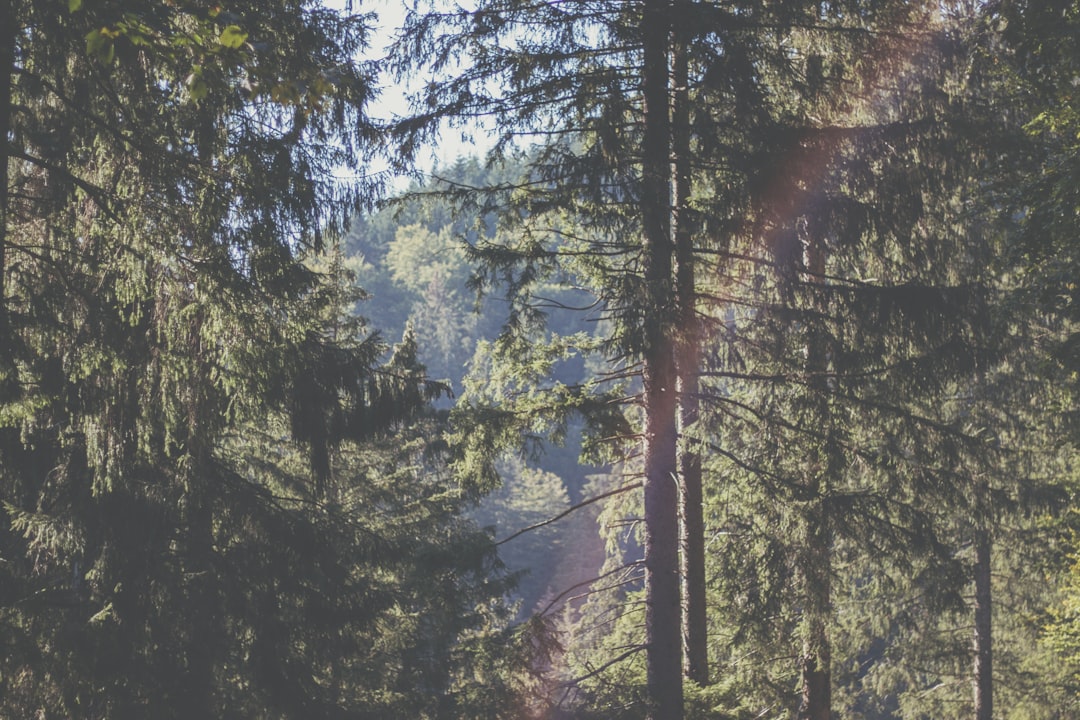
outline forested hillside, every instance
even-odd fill
[[[378,5],[298,2],[0,2],[0,560],[0,718],[470,718],[794,720],[1059,720],[1080,717],[1080,528],[1076,455],[1080,361],[1080,2],[608,0],[431,2],[408,7],[384,58],[374,61]],[[429,170],[419,160],[445,137],[490,132],[489,151]],[[379,94],[408,94],[408,114],[385,118]],[[412,180],[405,191],[389,191],[384,165]]]
[[[410,328],[429,376],[447,384],[451,391],[434,405],[447,412],[468,383],[490,376],[494,346],[508,319],[501,286],[479,296],[473,284],[473,266],[464,244],[495,239],[497,220],[495,213],[455,213],[455,202],[443,196],[450,187],[483,187],[513,180],[528,169],[524,160],[511,161],[496,168],[485,167],[478,158],[462,158],[448,168],[434,168],[426,185],[414,185],[377,212],[357,215],[344,238],[345,264],[353,270],[366,298],[355,307],[359,314],[378,319],[381,331],[396,338]],[[525,454],[509,453],[498,458],[499,489],[486,492],[469,516],[501,542],[499,556],[518,579],[512,597],[523,614],[535,609],[546,595],[594,577],[603,561],[602,542],[595,530],[595,513],[583,512],[569,516],[557,526],[541,528],[508,540],[515,532],[551,518],[587,498],[586,483],[603,468],[581,463],[580,427],[575,426],[564,442],[535,447]],[[550,331],[561,336],[594,333],[600,313],[584,314],[567,309],[590,300],[588,294],[551,283],[543,289]],[[547,378],[570,386],[585,378],[585,361],[579,354],[567,354],[544,371]]]

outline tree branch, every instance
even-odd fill
[[[637,645],[616,657],[585,674],[562,683],[563,687],[571,687],[581,682],[597,675],[614,665],[645,649],[646,645]]]
[[[638,482],[595,496],[573,506],[561,513],[553,517],[517,531],[505,538],[496,542],[494,546],[499,546],[516,538],[525,533],[554,523],[575,511],[600,500],[635,489],[642,487],[642,483]]]

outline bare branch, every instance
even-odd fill
[[[562,599],[578,588],[591,584],[610,576],[642,565],[644,562],[639,560],[626,564],[587,580],[579,582],[565,589],[549,602],[539,614],[539,616],[544,616]],[[623,583],[619,583],[611,587],[617,587]]]
[[[640,651],[645,649],[646,645],[637,645],[609,661],[592,670],[584,675],[574,678],[563,683],[561,685],[565,687],[572,686],[597,675],[614,665],[619,663]]]
[[[553,517],[522,529],[495,543],[497,547],[525,533],[554,523],[575,511],[600,500],[632,490],[642,487],[642,483],[638,482],[630,485],[624,486],[588,499],[569,508],[563,512]]]

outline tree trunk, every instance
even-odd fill
[[[992,640],[991,540],[987,531],[981,529],[976,536],[976,562],[974,571],[975,591],[974,668],[974,712],[975,720],[991,720],[993,711]]]
[[[17,33],[14,0],[0,0],[0,405],[13,401],[19,394],[17,366],[15,360],[15,339],[9,315],[7,275],[10,234],[9,158],[11,153],[9,137],[12,129],[13,104],[12,91]],[[12,450],[20,445],[18,426],[0,427],[0,463],[11,463],[13,458]],[[0,534],[0,550],[7,550],[1,546],[7,539],[7,532]]]
[[[9,139],[12,115],[12,80],[14,69],[15,47],[17,35],[15,14],[12,0],[0,0],[0,171],[0,257],[0,354],[0,389],[14,380],[8,374],[13,370],[10,349],[6,278],[7,265],[6,261],[9,230],[9,194],[8,181]],[[7,395],[0,390],[0,398]]]
[[[643,375],[645,424],[644,451],[645,468],[644,491],[647,692],[648,716],[653,720],[681,720],[683,713],[681,662],[681,611],[679,593],[676,392],[676,378],[670,310],[673,306],[672,247],[670,232],[670,129],[668,83],[668,3],[663,0],[646,0],[640,28],[643,41],[643,111],[642,186],[643,269],[645,286]]]
[[[702,474],[701,458],[694,440],[688,436],[699,418],[698,382],[700,334],[697,314],[692,235],[688,204],[691,184],[689,163],[690,143],[688,84],[688,63],[685,24],[677,17],[672,47],[672,217],[676,264],[676,300],[679,323],[676,363],[679,410],[678,425],[681,438],[678,462],[680,477],[680,565],[682,584],[683,675],[700,686],[708,683],[706,598]]]
[[[804,576],[806,584],[807,600],[804,610],[804,634],[800,668],[802,684],[798,720],[831,720],[831,645],[828,632],[829,616],[831,612],[831,553],[826,518],[819,516],[821,506],[819,502],[814,509],[807,535],[808,547],[804,559]]]
[[[205,483],[200,482],[197,492],[200,497],[189,498],[186,521],[188,541],[186,562],[189,576],[185,596],[189,606],[187,610],[189,619],[188,634],[185,650],[186,669],[180,680],[181,695],[178,699],[185,717],[215,717],[214,688],[214,665],[223,630],[216,621],[217,611],[214,589],[212,512],[207,504]]]
[[[188,629],[185,657],[185,671],[180,679],[182,717],[217,717],[215,670],[225,632],[220,621],[219,583],[214,562],[214,496],[218,489],[210,479],[214,477],[213,436],[207,424],[216,416],[210,381],[212,369],[203,335],[206,316],[201,311],[192,319],[190,360],[193,364],[194,392],[188,400],[191,421],[185,445],[191,469],[184,498],[181,532],[186,538],[183,560],[186,567],[186,580],[183,595],[186,602]],[[192,242],[200,251],[213,246],[214,220],[217,216],[213,206],[216,201],[207,190],[196,201],[193,214]],[[204,109],[197,119],[195,138],[199,162],[209,169],[214,166],[218,150],[217,135],[212,111]],[[189,278],[194,291],[190,299],[196,298],[201,280],[193,273]]]
[[[800,663],[802,694],[797,720],[831,720],[831,645],[829,637],[829,624],[831,620],[831,547],[832,539],[828,503],[828,482],[835,464],[829,443],[825,441],[817,462],[807,469],[805,484],[808,505],[805,518],[804,551],[801,562],[805,596],[803,623],[803,645]],[[806,367],[809,374],[809,388],[817,405],[819,424],[829,427],[829,386],[825,377],[829,365],[827,341],[823,330],[810,321],[806,349]],[[812,283],[822,282],[826,267],[826,255],[822,241],[810,233],[804,240],[804,265],[807,271],[806,281]],[[827,309],[819,299],[813,303],[815,312],[824,317]]]

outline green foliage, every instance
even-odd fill
[[[423,294],[436,281],[455,287],[463,287],[468,273],[464,249],[446,227],[436,234],[417,224],[399,227],[386,256],[386,266],[394,280],[416,294]]]
[[[646,664],[643,550],[653,539],[637,481],[649,461],[640,448],[660,352],[697,365],[702,417],[680,432],[704,456],[711,677],[703,687],[686,687],[687,715],[724,720],[797,716],[806,669],[823,657],[835,713],[852,718],[951,717],[971,706],[970,579],[992,569],[998,716],[1046,720],[1074,713],[1080,651],[1077,566],[1059,562],[1069,521],[1060,479],[1072,477],[1077,369],[1078,6],[1074,3],[674,3],[663,7],[671,35],[642,21],[648,3],[575,4],[485,0],[469,11],[411,12],[392,58],[398,73],[431,72],[412,116],[393,128],[403,163],[447,125],[486,115],[499,138],[488,163],[462,159],[377,212],[355,213],[376,188],[345,188],[332,178],[385,140],[364,116],[375,82],[355,59],[366,43],[368,18],[307,3],[239,3],[219,7],[69,1],[58,5],[18,2],[0,8],[0,133],[7,181],[0,199],[0,694],[0,714],[15,717],[645,717],[657,691]],[[655,125],[658,102],[643,98],[657,41],[686,45],[688,119]],[[595,495],[599,540],[549,525],[494,543]],[[657,170],[657,127],[692,189],[670,209]],[[602,542],[608,556],[594,583],[568,580],[561,554],[587,555]],[[696,295],[676,311],[679,272],[689,268]],[[978,566],[973,541],[992,541],[992,566]],[[513,625],[512,593],[535,615]],[[353,220],[342,250],[331,242],[347,217]],[[403,341],[391,350],[372,325]]]
[[[461,160],[449,169],[434,171],[448,178],[412,188],[405,196],[371,214],[356,216],[345,239],[348,252],[359,262],[358,277],[370,297],[360,311],[374,318],[388,333],[400,333],[409,323],[417,335],[421,359],[434,377],[444,378],[455,392],[460,389],[477,341],[494,338],[502,318],[499,304],[480,300],[468,286],[473,269],[467,257],[466,240],[477,235],[476,225],[484,225],[482,214],[472,223],[468,212],[453,214],[451,204],[441,197],[447,184],[470,182],[494,182],[505,169],[483,169],[474,161]]]
[[[518,458],[505,458],[497,467],[502,486],[483,498],[472,516],[479,526],[492,529],[496,541],[502,541],[513,534],[554,517],[570,507],[570,500],[562,480],[553,473],[530,467]],[[551,586],[556,566],[554,559],[566,556],[574,550],[565,546],[562,529],[556,526],[546,526],[527,532],[500,545],[499,556],[510,572],[523,572],[516,589],[517,596],[521,598],[521,612],[531,614],[546,594],[563,590]]]
[[[430,358],[434,371],[459,383],[477,340],[477,329],[482,319],[465,299],[464,255],[460,248],[447,243],[437,252],[448,251],[459,256],[452,264],[430,258],[413,268],[408,276],[412,278],[407,284],[416,286],[414,293],[418,298],[412,309],[412,322]],[[404,249],[404,242],[395,242],[388,257],[394,275],[398,277],[397,264],[404,260],[398,253]]]
[[[496,184],[521,173],[521,166],[513,162],[485,168],[472,158],[433,171],[434,177],[376,212],[355,218],[346,240],[358,265],[358,277],[369,294],[359,310],[390,330],[412,326],[420,357],[433,377],[445,378],[458,394],[452,412],[456,475],[479,499],[492,489],[495,496],[483,498],[477,516],[482,525],[493,525],[500,539],[559,513],[570,499],[583,499],[586,468],[579,465],[581,424],[576,415],[587,356],[595,357],[596,341],[590,337],[591,326],[558,306],[578,304],[582,297],[553,285],[544,289],[551,328],[574,337],[554,337],[546,360],[536,359],[529,374],[535,405],[547,405],[546,420],[519,418],[531,427],[527,432],[511,414],[491,412],[492,401],[506,393],[528,395],[530,390],[495,358],[505,307],[492,287],[482,298],[468,285],[474,268],[468,249],[493,237],[494,219],[467,205],[455,210],[454,187]],[[533,609],[549,589],[558,592],[581,579],[599,559],[572,543],[560,540],[565,533],[577,533],[586,549],[597,545],[585,514],[575,513],[557,525],[527,533],[499,547],[508,566],[521,575],[513,596],[524,612]],[[564,401],[554,401],[541,389],[555,383],[565,387]],[[512,459],[494,462],[509,447]],[[523,450],[529,465],[520,465],[519,452]],[[546,491],[535,487],[540,479]]]
[[[0,525],[0,715],[7,717],[305,717],[509,717],[528,691],[534,641],[514,639],[503,598],[511,586],[488,536],[463,517],[467,499],[448,475],[441,427],[430,416],[430,403],[446,389],[428,380],[411,333],[392,351],[352,310],[359,296],[340,251],[326,253],[327,240],[372,188],[343,188],[331,171],[356,165],[376,137],[362,114],[373,85],[355,58],[365,42],[368,19],[306,3],[240,3],[221,8],[107,3],[59,5],[16,3],[0,9],[5,186],[0,203],[0,493],[6,521]]]
[[[1060,402],[1039,374],[1032,326],[1004,251],[1012,227],[995,224],[994,171],[1007,165],[1018,127],[1011,115],[987,111],[997,97],[983,60],[1000,50],[1001,37],[963,7],[930,3],[760,4],[735,9],[688,2],[675,8],[690,44],[692,192],[689,208],[699,313],[708,324],[703,355],[705,416],[688,435],[707,447],[707,513],[713,598],[714,660],[726,682],[718,697],[739,697],[718,711],[782,716],[798,705],[799,659],[833,650],[838,705],[853,713],[895,712],[887,697],[901,692],[912,709],[923,682],[877,679],[922,653],[940,653],[956,674],[967,672],[968,649],[940,637],[906,654],[903,633],[917,606],[925,625],[945,624],[968,612],[962,601],[973,567],[962,553],[974,529],[994,528],[1011,547],[1000,563],[1037,550],[1036,534],[1004,537],[1005,522],[1059,503],[1061,494],[1031,481],[1038,463],[1038,404]],[[606,324],[585,365],[595,372],[596,407],[613,408],[624,389],[606,382],[634,378],[650,339],[658,316],[676,323],[665,296],[645,282],[640,206],[650,201],[643,171],[638,5],[573,8],[493,1],[474,12],[412,15],[400,58],[430,58],[434,73],[463,62],[471,69],[427,86],[419,100],[431,112],[401,125],[406,150],[437,131],[441,117],[485,112],[494,118],[506,148],[517,134],[550,138],[531,152],[518,181],[445,191],[468,208],[503,208],[497,233],[474,246],[482,287],[507,291],[510,320],[458,409],[459,470],[483,488],[496,482],[492,458],[508,447],[527,447],[564,428],[567,412],[591,409],[573,388],[543,381],[561,344],[545,336],[542,298],[550,286],[586,288],[586,302]],[[604,663],[632,644],[642,625],[627,620],[610,639],[576,632],[579,670],[604,666],[582,706],[632,714],[642,676]],[[623,424],[605,423],[620,440],[640,417],[630,412]],[[611,544],[618,560],[634,558],[638,545]],[[598,618],[624,601],[618,597],[596,610]],[[875,607],[875,621],[846,607]],[[1069,217],[1058,203],[1045,217]],[[606,445],[615,457],[628,446]]]
[[[991,75],[1027,136],[1011,154],[1023,172],[1014,184],[1000,187],[995,197],[1020,227],[1008,247],[1032,322],[1042,329],[1041,344],[1043,364],[1036,369],[1055,382],[1058,391],[1044,409],[1046,470],[1071,480],[1076,435],[1075,414],[1077,367],[1076,291],[1077,239],[1075,218],[1080,204],[1076,191],[1080,156],[1080,129],[1075,79],[1080,60],[1080,7],[1075,3],[1024,2],[989,6],[985,14],[987,23],[1001,30],[1001,54],[993,59]],[[1074,619],[1075,571],[1067,562],[1049,564],[1048,572],[1064,594],[1061,598],[1049,593],[1040,600],[1048,615],[1031,614],[1044,624],[1048,644],[1057,653],[1058,663],[1047,663],[1052,669],[1050,687],[1066,687],[1070,706],[1075,704]],[[1064,514],[1054,524],[1062,536],[1069,536],[1073,523],[1072,512]],[[1061,671],[1069,677],[1059,680]]]
[[[1050,608],[1048,622],[1045,631],[1045,638],[1061,660],[1069,675],[1070,688],[1075,692],[1080,682],[1080,580],[1080,562],[1075,561],[1070,565],[1064,586],[1064,598],[1055,606]]]

